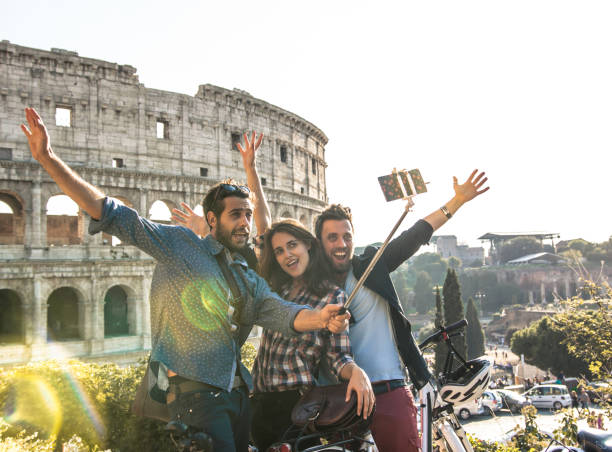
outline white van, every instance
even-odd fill
[[[565,385],[555,384],[547,384],[543,385],[536,385],[524,393],[523,396],[530,399],[533,405],[538,408],[546,408],[558,410],[571,405],[571,398],[567,388]]]

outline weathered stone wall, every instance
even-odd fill
[[[0,305],[16,295],[20,301],[24,335],[24,344],[0,345],[0,362],[19,362],[45,357],[61,348],[64,354],[93,359],[141,350],[149,345],[148,292],[153,261],[137,249],[126,246],[112,246],[108,236],[86,234],[88,219],[83,215],[63,217],[47,214],[47,202],[61,191],[32,158],[19,125],[23,120],[23,107],[32,105],[40,112],[50,132],[54,151],[88,181],[147,216],[154,202],[161,199],[170,209],[183,201],[193,206],[199,204],[212,184],[225,177],[245,180],[240,156],[232,141],[247,131],[256,130],[265,134],[258,160],[258,167],[274,218],[291,215],[310,226],[327,201],[325,178],[325,146],[328,138],[317,127],[294,114],[238,90],[230,90],[207,84],[199,86],[194,96],[151,89],[141,84],[133,67],[78,56],[75,52],[56,49],[47,51],[18,46],[3,40],[0,44],[0,200],[9,205],[14,214],[2,214],[0,229]],[[47,343],[47,302],[54,289],[70,287],[79,299],[79,340],[53,344]],[[104,338],[104,298],[107,290],[119,284],[128,296],[129,335],[123,338]],[[10,298],[2,298],[2,290],[10,290]],[[61,113],[67,114],[67,123],[61,119]],[[158,127],[163,132],[158,139]]]

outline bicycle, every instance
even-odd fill
[[[201,431],[195,429],[179,421],[171,421],[165,426],[165,430],[170,433],[171,439],[179,452],[213,452],[213,442],[211,437],[207,434]]]
[[[451,338],[462,334],[462,330],[467,324],[467,320],[463,319],[446,327],[442,327],[418,345],[421,353],[430,346],[442,341],[446,344],[448,351],[445,361],[444,368],[438,379],[432,376],[429,383],[419,390],[421,424],[422,452],[431,452],[434,448],[451,452],[474,452],[467,435],[453,411],[453,405],[460,403],[466,403],[479,397],[488,386],[491,372],[491,361],[485,356],[467,362],[457,351],[451,342]],[[456,359],[461,363],[460,367],[453,371],[453,365]]]

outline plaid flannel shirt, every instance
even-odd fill
[[[252,372],[254,383],[254,392],[277,392],[298,389],[302,387],[315,385],[321,359],[327,359],[331,370],[337,378],[344,365],[353,361],[351,349],[347,330],[338,334],[333,334],[325,329],[300,334],[297,336],[289,337],[275,331],[265,329],[262,336],[261,342]],[[333,286],[323,297],[319,297],[303,288],[291,302],[320,309],[329,304],[344,304],[347,298],[345,292],[337,286]],[[282,297],[288,300],[290,288],[285,288],[281,293]]]

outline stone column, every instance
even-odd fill
[[[570,297],[574,295],[570,293],[570,283],[569,278],[566,277],[564,280],[565,292],[565,298],[572,298]]]
[[[543,304],[547,301],[546,298],[546,293],[545,286],[543,282],[541,282],[540,287],[541,299],[541,303]]]
[[[46,246],[46,237],[43,237],[42,219],[47,217],[42,215],[43,208],[42,205],[42,189],[40,180],[36,180],[33,184],[31,191],[32,202],[30,215],[28,215],[31,223],[28,229],[28,238],[27,242],[34,248],[40,248]]]
[[[103,294],[99,294],[99,289],[100,285],[98,279],[93,276],[89,296],[91,297],[88,303],[86,326],[87,324],[87,336],[86,338],[89,342],[90,353],[94,355],[103,353],[104,349],[104,301]],[[92,265],[92,277],[96,272],[95,267]]]
[[[32,312],[33,316],[32,327],[32,340],[31,351],[32,349],[31,359],[35,361],[45,359],[47,336],[47,304],[42,295],[42,277],[38,274],[34,274],[33,283],[33,289]]]

